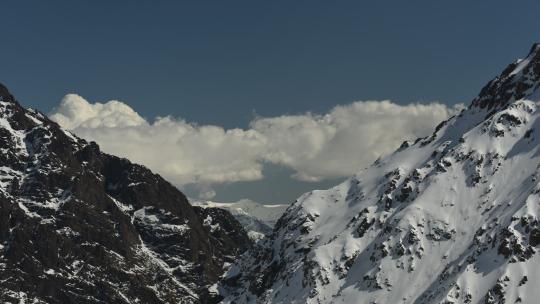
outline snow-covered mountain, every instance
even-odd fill
[[[242,225],[252,240],[260,240],[265,236],[270,234],[277,221],[288,207],[288,205],[278,204],[261,204],[248,199],[244,199],[237,202],[231,203],[221,203],[209,201],[191,200],[192,205],[207,208],[219,208],[228,210]]]
[[[540,45],[535,44],[526,58],[510,65],[497,77],[485,86],[467,109],[440,124],[431,136],[404,143],[398,150],[332,189],[307,193],[300,197],[279,220],[271,237],[261,242],[230,269],[219,288],[226,297],[223,303],[538,303],[540,296],[540,253],[540,88]]]
[[[236,256],[252,245],[241,225],[225,210],[192,207],[183,194],[170,184],[144,167],[120,158],[102,153],[95,143],[82,140],[63,130],[38,111],[23,109],[4,86],[0,87],[0,303],[214,303],[218,301],[214,285]]]

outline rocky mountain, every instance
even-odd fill
[[[536,285],[540,280],[540,91],[540,44],[535,44],[526,58],[510,65],[497,77],[485,86],[467,109],[440,124],[431,136],[404,143],[399,149],[343,183],[327,191],[313,191],[302,196],[281,216],[270,238],[259,243],[229,270],[220,286],[220,292],[226,296],[225,303],[538,303],[540,292]]]
[[[96,144],[77,138],[37,111],[23,109],[4,86],[0,86],[0,301],[1,303],[210,303],[219,301],[214,285],[226,268],[242,252],[252,245],[242,226],[225,210],[206,210],[192,207],[183,194],[166,181],[146,168],[123,159],[102,153]]]
[[[203,208],[218,208],[228,210],[242,225],[252,240],[257,241],[263,238],[271,233],[277,221],[288,207],[288,205],[280,204],[262,204],[246,199],[231,203],[221,203],[209,201],[205,201],[189,200],[193,205],[202,207]]]

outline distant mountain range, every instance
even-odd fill
[[[227,210],[240,222],[245,229],[252,240],[257,241],[272,233],[272,230],[277,221],[285,211],[289,205],[277,204],[262,204],[246,199],[231,203],[220,203],[208,201],[189,200],[193,205],[205,208],[219,208]]]

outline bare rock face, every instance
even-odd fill
[[[210,303],[219,301],[219,296],[210,291],[224,271],[224,267],[252,244],[239,223],[226,211],[212,213],[212,230],[205,225],[206,215],[193,208],[182,193],[158,175],[141,166],[124,159],[102,153],[97,145],[78,138],[62,129],[39,112],[22,108],[4,86],[0,86],[0,302],[5,303],[119,303]]]
[[[370,167],[331,189],[306,193],[290,206],[278,222],[269,238],[258,243],[232,266],[220,284],[225,303],[412,303],[418,304],[447,303],[538,303],[540,295],[537,285],[540,274],[540,108],[540,45],[535,44],[526,58],[511,65],[485,87],[468,108],[439,125],[431,136],[407,143],[390,155],[377,161]]]

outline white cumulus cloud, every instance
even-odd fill
[[[439,103],[399,105],[388,101],[366,101],[337,106],[325,115],[315,115],[309,114],[257,119],[251,123],[251,127],[265,137],[269,152],[265,156],[268,161],[285,165],[295,170],[297,179],[308,181],[316,181],[327,178],[349,176],[370,164],[379,157],[392,152],[405,140],[430,135],[436,125],[462,108],[461,104],[452,108]]]
[[[318,181],[323,179],[350,176],[371,163],[378,157],[389,153],[396,149],[403,140],[430,135],[437,124],[459,110],[460,106],[450,107],[439,103],[399,105],[388,101],[361,101],[335,107],[325,115],[318,115],[309,113],[266,118],[259,117],[254,119],[247,129],[225,129],[219,126],[194,124],[175,117],[158,117],[151,121],[146,120],[125,103],[114,101],[103,103],[90,103],[79,95],[71,94],[65,96],[59,106],[49,116],[64,127],[86,139],[96,141],[105,152],[128,158],[149,167],[177,185],[200,184],[207,188],[203,196],[210,197],[216,194],[206,186],[218,183],[259,180],[263,178],[262,169],[266,163],[287,166],[295,171],[294,178],[306,181]]]
[[[104,127],[111,128],[143,125],[147,123],[142,117],[129,106],[122,102],[114,100],[108,102],[104,104],[100,103],[91,104],[82,97],[75,94],[68,94],[62,100],[60,106],[50,117],[64,127],[71,130],[81,128],[97,128]]]

